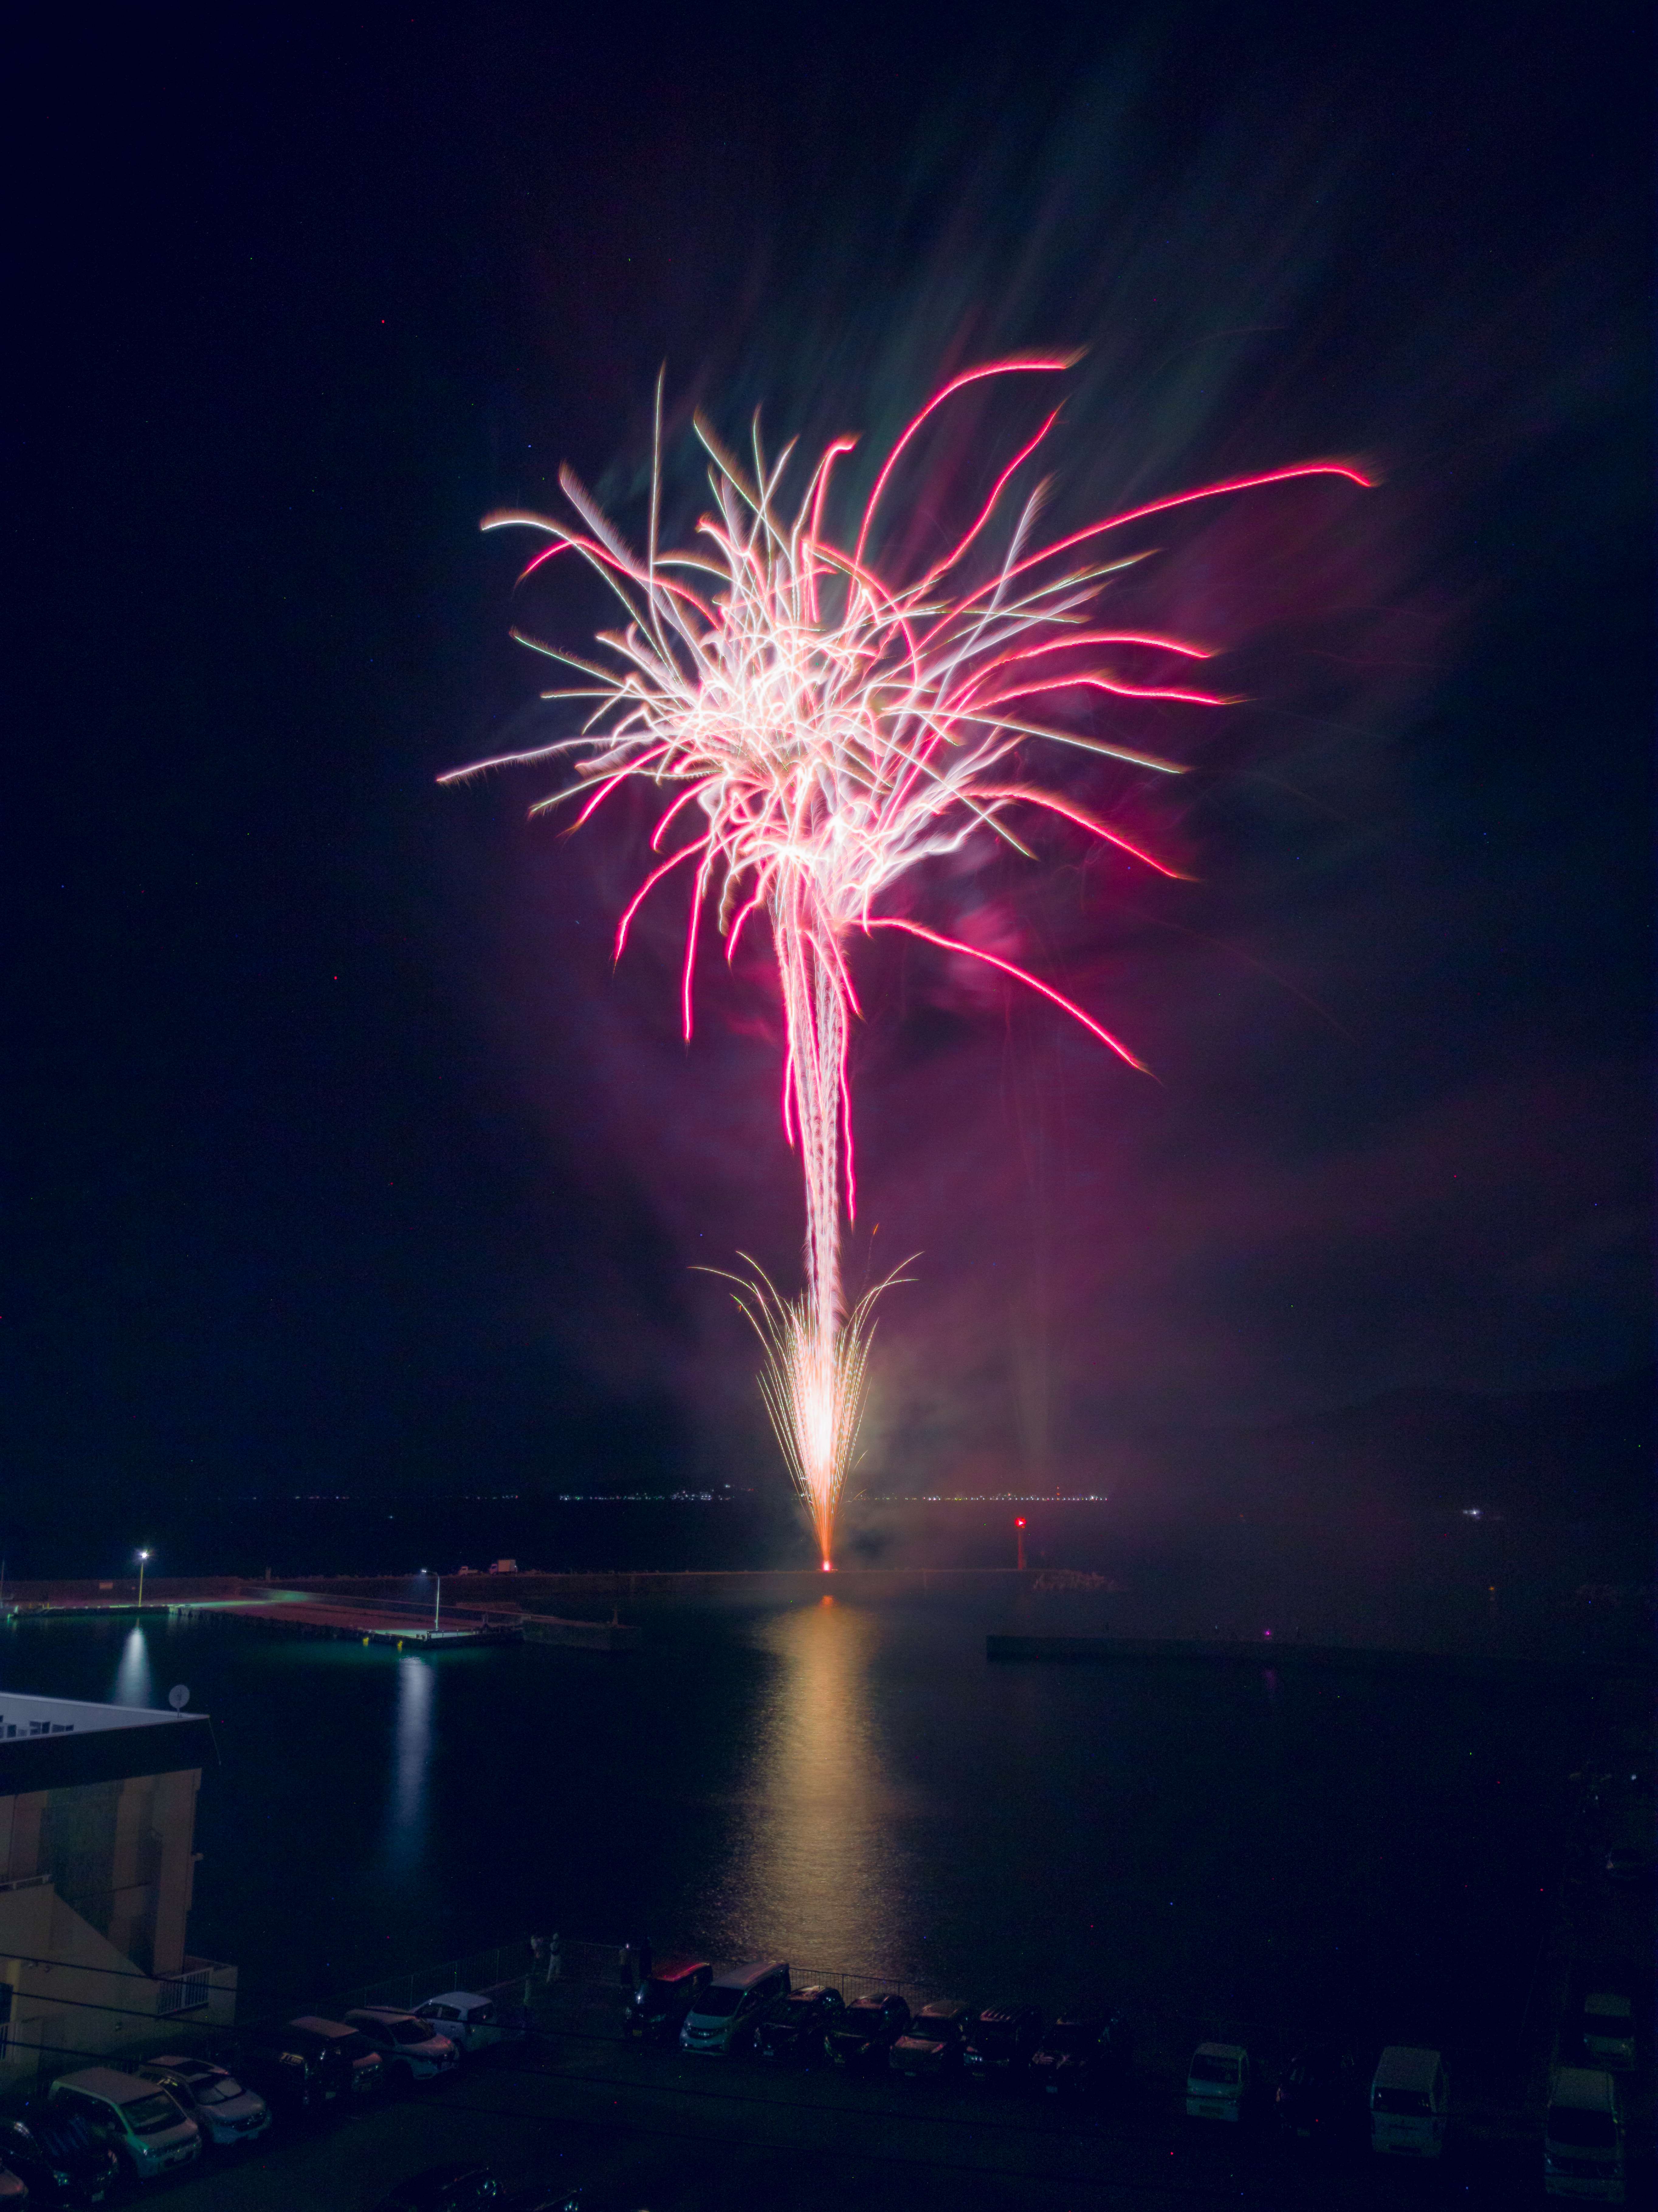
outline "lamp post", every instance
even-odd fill
[[[1026,1522],[1023,1516],[1016,1517],[1017,1552],[1017,1568],[1022,1573],[1025,1568],[1025,1532]]]
[[[145,1565],[150,1554],[148,1549],[140,1549],[137,1554],[139,1564],[139,1570],[137,1602],[139,1610],[142,1611]]]

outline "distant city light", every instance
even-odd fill
[[[935,1493],[918,1494],[899,1493],[859,1493],[853,1502],[887,1504],[907,1504],[920,1503],[963,1504],[1011,1503],[1045,1504],[1108,1502],[1108,1493]]]

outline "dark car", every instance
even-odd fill
[[[1041,2039],[1028,2064],[1030,2084],[1042,2094],[1099,2097],[1123,2086],[1132,2069],[1133,2041],[1132,2027],[1121,2014],[1077,2010],[1060,2014]]]
[[[894,1992],[859,1996],[844,2008],[836,2022],[824,2035],[824,2054],[831,2064],[848,2071],[874,2070],[884,2068],[890,2046],[908,2027],[911,2014],[906,2000]]]
[[[475,2161],[442,2165],[423,2170],[399,2185],[381,2200],[375,2212],[483,2212],[486,2207],[493,2212],[501,2195],[499,2182],[489,2165]]]
[[[233,2062],[237,2077],[257,2090],[276,2109],[310,2113],[329,2103],[355,2104],[380,2087],[384,2063],[362,2036],[345,2024],[308,2015],[285,2024],[252,2030],[245,2035]]]
[[[306,2039],[282,2026],[243,2030],[228,2056],[236,2077],[258,2091],[275,2112],[292,2114],[310,2112],[326,2102],[324,2056]]]
[[[1287,2136],[1327,2144],[1350,2144],[1362,2140],[1366,2130],[1366,2097],[1351,2052],[1334,2045],[1314,2045],[1298,2051],[1287,2064],[1275,2094],[1274,2108],[1279,2130]]]
[[[650,1977],[638,1984],[628,2005],[623,2026],[625,2038],[649,2042],[673,2042],[694,2000],[713,1978],[709,1962],[683,1959],[672,1959],[659,1963]]]
[[[755,2031],[751,2050],[757,2059],[774,2065],[811,2065],[823,2057],[825,2035],[842,2021],[846,2010],[839,1990],[826,1986],[814,1985],[788,1993],[771,2008]]]
[[[888,2054],[889,2071],[909,2077],[939,2077],[960,2071],[965,2051],[964,2031],[972,2014],[969,2005],[950,2000],[934,2000],[922,2006],[913,2014],[906,2031],[890,2045]]]
[[[302,2015],[288,2022],[288,2033],[308,2039],[322,2060],[325,2096],[349,2102],[357,2102],[380,2090],[386,2077],[383,2057],[359,2029],[349,2024],[319,2015]]]
[[[1035,2006],[985,2008],[969,2020],[965,2033],[964,2071],[969,2079],[989,2082],[1022,2075],[1042,2037],[1042,2014]]]
[[[79,2114],[32,2096],[19,2111],[0,2118],[0,2158],[27,2185],[32,2197],[46,2202],[83,2205],[99,2203],[113,2188],[121,2171],[116,2151],[99,2139],[88,2122]]]

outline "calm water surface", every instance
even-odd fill
[[[610,1938],[643,1929],[660,1948],[684,1937],[721,1956],[766,1953],[823,1967],[877,1970],[985,1998],[1003,1991],[1052,2003],[1089,1990],[1184,2019],[1349,2024],[1357,2035],[1467,2047],[1496,2065],[1524,2009],[1584,1715],[1572,1705],[1508,1686],[1161,1667],[1078,1668],[986,1664],[983,1635],[1006,1620],[983,1605],[940,1601],[884,1607],[823,1602],[769,1611],[647,1613],[645,1648],[621,1657],[523,1647],[422,1656],[286,1637],[235,1623],[21,1623],[0,1636],[3,1686],[160,1705],[179,1681],[213,1720],[222,1763],[203,1784],[194,1948],[240,1963],[246,1990],[314,1995],[533,1929]]]

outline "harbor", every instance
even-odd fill
[[[591,1650],[619,1651],[635,1648],[641,1632],[618,1620],[568,1619],[513,1601],[492,1604],[468,1601],[471,1578],[460,1577],[462,1599],[445,1603],[441,1577],[432,1577],[430,1602],[386,1595],[346,1594],[330,1587],[290,1587],[228,1578],[155,1578],[144,1595],[135,1583],[129,1590],[116,1583],[15,1584],[0,1604],[0,1617],[40,1620],[110,1618],[188,1620],[209,1615],[282,1632],[434,1652],[523,1641]]]

